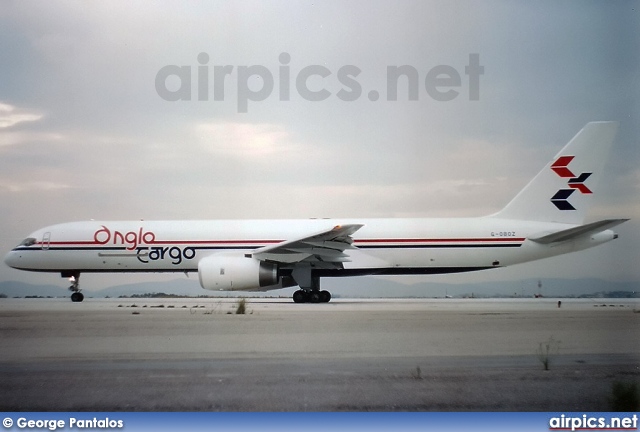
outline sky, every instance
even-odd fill
[[[357,1],[94,2],[4,1],[0,14],[0,251],[3,255],[35,229],[56,223],[90,219],[230,219],[336,217],[471,217],[497,212],[590,120],[618,120],[620,128],[599,198],[588,218],[631,218],[617,229],[620,239],[585,252],[489,272],[432,277],[434,281],[460,282],[555,277],[640,281],[640,143],[640,62],[639,2],[569,1]],[[64,284],[57,275],[24,273],[0,265],[0,280]],[[142,275],[83,275],[84,289],[141,280]],[[388,91],[389,71],[401,66],[418,76],[413,88],[406,77],[398,78],[396,98]]]

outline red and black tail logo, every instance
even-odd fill
[[[568,198],[577,190],[584,194],[592,194],[592,192],[584,183],[591,175],[593,173],[582,173],[576,177],[568,167],[569,163],[574,159],[574,156],[561,156],[551,165],[551,169],[559,176],[563,178],[569,178],[567,185],[571,189],[561,189],[551,198],[551,202],[560,210],[575,210],[575,207],[568,202]]]

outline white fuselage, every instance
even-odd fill
[[[292,294],[295,302],[329,302],[331,297],[328,291],[320,289],[320,278],[374,274],[425,274],[462,272],[502,267],[585,249],[616,238],[611,228],[627,219],[608,219],[584,224],[585,216],[593,197],[618,126],[617,122],[590,122],[499,212],[488,217],[451,219],[352,219],[184,221],[97,221],[68,223],[46,227],[33,233],[6,256],[5,261],[12,268],[34,271],[59,272],[71,280],[72,301],[82,301],[83,297],[79,292],[78,279],[82,272],[198,272],[201,287],[211,290],[266,290],[298,285],[301,289]]]
[[[344,263],[344,268],[324,275],[331,276],[366,274],[412,274],[445,273],[477,270],[511,265],[566,253],[591,247],[614,238],[614,233],[610,230],[551,245],[537,243],[527,238],[569,228],[573,225],[482,217],[453,219],[370,219],[248,220],[208,221],[95,221],[67,223],[46,227],[31,234],[32,244],[28,242],[13,249],[4,260],[9,266],[23,270],[51,272],[188,272],[198,271],[198,263],[202,258],[221,252],[249,253],[253,250],[342,224],[358,223],[364,226],[353,235],[355,249],[348,251],[350,261]]]

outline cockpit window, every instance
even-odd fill
[[[30,246],[36,243],[36,239],[34,238],[27,238],[21,242],[18,246]]]

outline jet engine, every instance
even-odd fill
[[[263,288],[279,284],[278,269],[276,264],[262,262],[251,257],[247,257],[242,254],[217,254],[201,259],[198,265],[198,272],[200,284],[204,289],[211,290],[226,290],[231,291],[236,290],[259,291]]]

